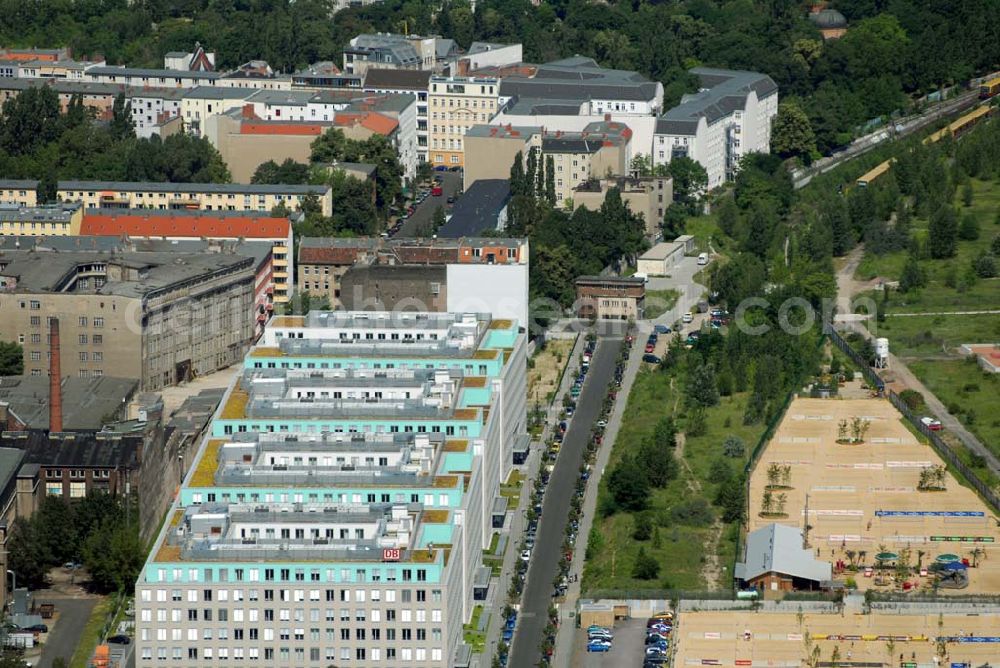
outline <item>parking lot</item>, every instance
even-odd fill
[[[452,205],[447,203],[448,197],[454,197],[461,189],[463,178],[462,172],[434,172],[434,177],[440,177],[440,183],[443,193],[439,196],[428,195],[424,201],[413,205],[414,212],[405,219],[393,236],[398,237],[408,237],[423,236],[423,228],[431,222],[435,211],[438,207],[442,207],[447,215]],[[426,188],[430,186],[417,186]]]
[[[629,619],[617,623],[613,629],[614,637],[611,649],[607,652],[599,653],[586,651],[587,641],[587,632],[585,628],[578,629],[575,635],[574,644],[574,656],[571,665],[583,668],[641,668],[645,652],[644,644],[646,623],[644,619]]]

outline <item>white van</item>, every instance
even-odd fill
[[[636,278],[640,278],[642,279],[644,283],[648,283],[648,277],[647,273],[641,272],[636,272],[636,273],[632,275]]]
[[[707,253],[702,253],[698,255],[697,264],[700,265],[708,265],[709,258]]]

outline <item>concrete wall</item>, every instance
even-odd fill
[[[527,154],[530,137],[491,137],[465,136],[465,162],[463,189],[467,190],[475,181],[483,179],[509,179],[511,167],[518,152],[522,152],[522,160]]]
[[[239,134],[239,122],[228,116],[218,115],[208,118],[205,135],[217,149],[228,167],[234,182],[249,183],[255,171],[260,164],[272,160],[279,164],[289,158],[298,162],[308,163],[311,153],[310,144],[316,139],[316,135],[273,135]]]
[[[495,265],[460,264],[447,266],[447,310],[454,312],[491,312],[494,318],[514,318],[520,324],[526,324],[528,320],[528,280],[529,268],[527,264]]]
[[[448,303],[447,286],[447,267],[442,265],[428,266],[373,265],[350,267],[341,278],[341,291],[340,300],[346,310],[373,310],[375,303],[380,304],[377,310],[393,310],[397,308],[412,310],[446,311]]]

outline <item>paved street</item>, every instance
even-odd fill
[[[68,663],[79,643],[83,630],[98,599],[94,598],[66,598],[46,597],[43,601],[54,603],[59,613],[59,619],[52,629],[43,648],[40,660],[37,665],[41,668],[50,668],[56,658],[62,657]]]
[[[421,227],[432,220],[435,211],[439,206],[443,208],[447,216],[450,208],[447,204],[447,198],[453,195],[461,188],[463,177],[462,172],[434,172],[434,176],[442,176],[443,180],[441,184],[443,192],[441,196],[428,196],[422,204],[416,206],[413,215],[406,220],[395,237],[406,237],[423,236],[420,232]]]
[[[573,418],[570,423],[544,498],[537,542],[529,566],[528,575],[510,655],[509,665],[513,667],[532,666],[537,662],[549,605],[552,601],[553,582],[557,575],[568,512],[584,450],[593,424],[599,414],[608,384],[612,376],[621,344],[621,339],[600,339]]]

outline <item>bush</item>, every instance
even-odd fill
[[[640,547],[633,568],[632,574],[634,578],[644,580],[651,580],[656,578],[659,574],[660,566],[656,559],[646,553],[644,548]]]
[[[723,443],[723,453],[726,457],[737,458],[742,458],[745,454],[745,444],[740,438],[734,435],[729,435]]]
[[[972,268],[976,275],[981,278],[995,278],[998,274],[998,268],[996,258],[989,254],[983,253],[972,261]]]
[[[718,458],[713,461],[709,471],[709,477],[713,483],[723,483],[729,480],[732,475],[732,469],[724,459]]]
[[[671,511],[671,517],[673,521],[679,524],[691,526],[706,526],[712,523],[714,515],[707,501],[703,498],[696,498],[684,502],[674,507]]]
[[[920,392],[910,389],[905,389],[899,395],[899,397],[910,410],[915,411],[919,409],[925,405],[925,400]]]
[[[634,526],[633,527],[632,538],[637,541],[646,541],[651,537],[652,531],[652,524],[651,519],[648,513],[643,512],[633,515]]]

